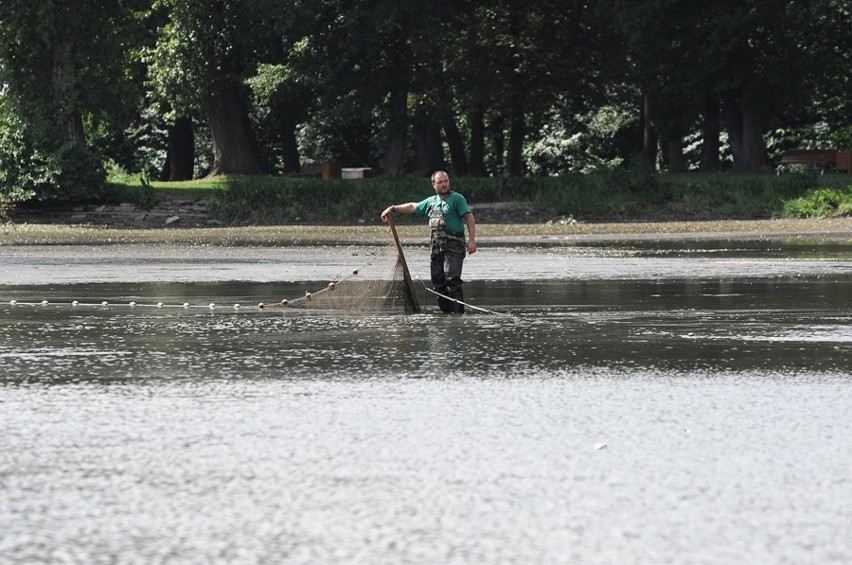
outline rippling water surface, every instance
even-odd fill
[[[0,307],[0,554],[9,562],[469,563],[849,563],[852,559],[852,395],[849,391],[852,350],[852,275],[723,280],[472,281],[466,291],[471,302],[506,315],[383,315],[355,316],[256,308],[257,302],[301,292],[311,284],[129,283],[29,286],[3,290],[20,303]]]

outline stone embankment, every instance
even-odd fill
[[[221,223],[210,216],[207,199],[178,197],[164,197],[154,207],[148,208],[132,203],[89,205],[72,205],[17,208],[8,214],[10,220],[15,223],[96,225],[138,228],[191,227],[217,226]]]
[[[127,202],[113,205],[75,205],[25,206],[19,207],[8,213],[8,219],[14,223],[106,226],[120,228],[168,228],[215,227],[223,224],[208,212],[208,199],[166,195],[153,208],[146,208],[137,204]],[[554,218],[527,204],[516,202],[501,203],[479,203],[473,208],[478,223],[493,223],[497,224],[514,223],[575,223],[572,218]],[[355,225],[366,223],[378,223],[378,211],[372,222],[368,222],[363,218],[353,218],[340,224]]]

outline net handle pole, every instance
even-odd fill
[[[414,285],[405,259],[403,250],[394,221],[392,213],[387,215],[387,221],[392,233],[398,252],[398,261],[402,267],[403,275],[406,286],[412,306],[413,313],[420,313],[421,311]]]

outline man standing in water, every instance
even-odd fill
[[[450,190],[450,182],[446,171],[436,171],[431,177],[435,195],[418,202],[390,206],[382,212],[381,219],[387,223],[388,215],[396,212],[429,217],[431,237],[431,279],[435,292],[439,293],[438,304],[443,312],[464,313],[461,273],[466,253],[476,253],[475,223],[472,211],[465,198],[460,194]],[[465,240],[465,225],[469,239]]]

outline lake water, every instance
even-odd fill
[[[9,563],[844,563],[852,562],[852,273],[849,248],[754,244],[677,246],[635,244],[618,246],[484,248],[467,261],[466,299],[496,314],[440,315],[424,293],[427,313],[414,316],[325,314],[255,306],[320,288],[362,253],[351,249],[247,249],[114,246],[106,248],[19,247],[0,252],[0,555]],[[423,272],[424,252],[414,249],[408,263]]]

